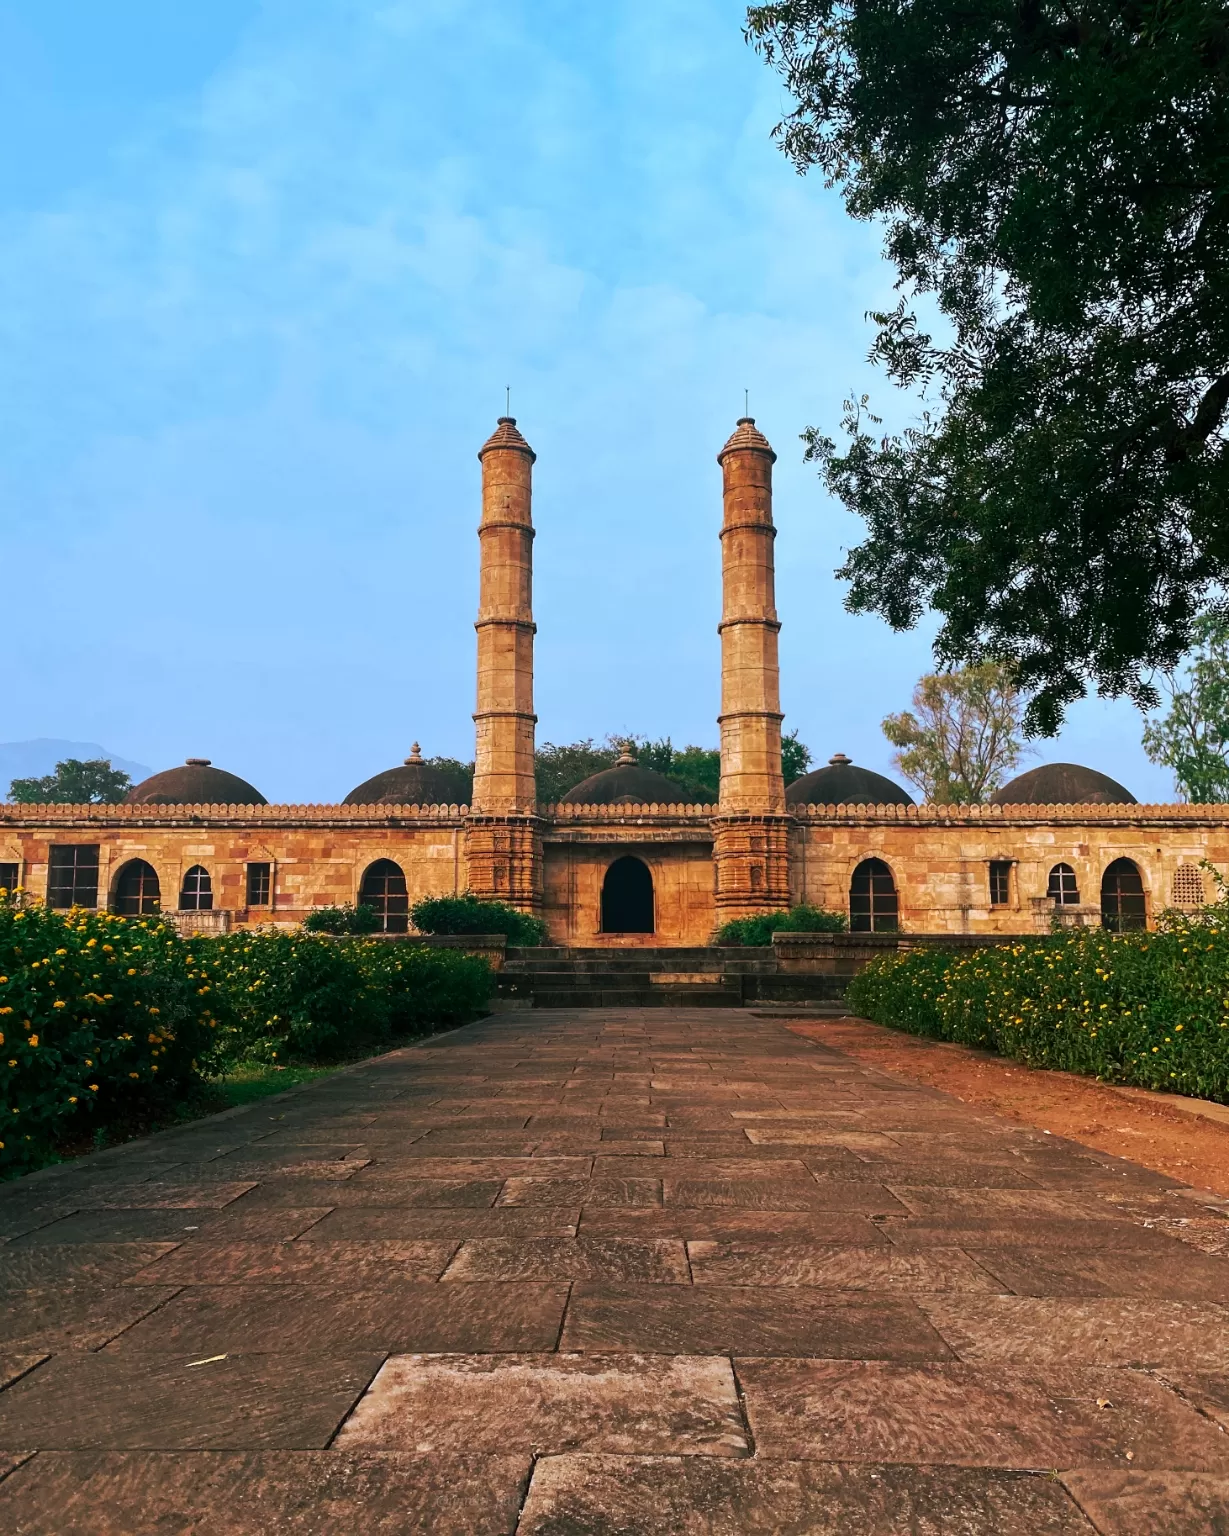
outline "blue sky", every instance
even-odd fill
[[[802,462],[798,435],[808,423],[832,427],[849,392],[869,388],[894,422],[908,411],[866,367],[866,312],[891,293],[876,230],[849,222],[837,194],[796,176],[769,139],[784,102],[776,81],[741,40],[742,6],[726,0],[324,0],[116,0],[0,0],[0,390],[0,493],[10,645],[0,736],[90,738],[159,768],[199,754],[251,779],[271,800],[330,801],[409,750],[471,756],[479,448],[512,386],[514,413],[538,453],[535,506],[539,738],[559,741],[623,730],[715,743],[718,684],[720,449],[750,389],[752,412],[776,446],[783,707],[820,762],[837,750],[886,771],[891,752],[878,727],[930,663],[926,634],[894,636],[880,620],[847,616],[833,571],[860,530]],[[1170,776],[1145,762],[1131,706],[1088,701],[1034,760],[1077,759],[1116,775],[1143,800],[1171,798]]]

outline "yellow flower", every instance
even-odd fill
[[[99,1084],[88,1084],[90,1091],[95,1092],[99,1091]]]
[[[61,1000],[57,1000],[53,1003],[53,1007],[59,1009],[64,1008],[67,1006],[65,1002]]]
[[[129,976],[133,976],[137,974],[136,969],[134,968],[129,968],[126,974]]]
[[[69,1104],[74,1104],[78,1102],[77,1096],[70,1096],[68,1100]]]
[[[138,1079],[140,1075],[136,1072],[130,1072],[129,1075],[130,1079]]]
[[[36,1034],[29,1036],[28,1044],[33,1048],[37,1048],[39,1041],[39,1036]]]
[[[4,1007],[0,1007],[0,1015],[7,1015],[13,1012],[12,1006],[6,1006]]]

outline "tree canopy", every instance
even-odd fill
[[[131,785],[128,773],[112,768],[109,760],[79,760],[71,758],[57,763],[54,774],[38,777],[12,779],[9,791],[9,800],[19,803],[117,804],[123,801]]]
[[[1190,803],[1229,803],[1229,623],[1214,616],[1205,616],[1195,622],[1195,646],[1182,675],[1170,674],[1165,681],[1170,704],[1163,715],[1146,723],[1142,741],[1150,760],[1171,768],[1179,791]]]
[[[885,736],[898,749],[893,758],[894,767],[921,790],[927,803],[980,803],[996,790],[1016,767],[1025,749],[1022,734],[1023,704],[1006,669],[990,662],[921,678],[913,693],[913,710],[889,716],[881,723]]]
[[[541,804],[552,804],[586,778],[613,765],[622,751],[630,749],[640,766],[663,774],[699,800],[717,802],[720,780],[720,750],[691,745],[676,750],[669,737],[656,740],[608,735],[600,745],[592,738],[565,745],[543,743],[536,751],[537,798]],[[787,784],[802,775],[811,761],[811,753],[794,731],[785,736],[782,743],[782,772]]]
[[[872,356],[898,385],[921,392],[926,405],[908,431],[883,434],[866,398],[847,402],[841,437],[811,428],[806,441],[832,492],[866,520],[867,536],[842,567],[852,611],[878,612],[898,629],[912,627],[929,605],[942,616],[935,652],[943,665],[994,659],[1010,665],[1029,702],[1027,728],[1049,735],[1088,685],[1154,706],[1153,669],[1172,669],[1191,640],[1193,621],[1229,578],[1229,453],[1229,15],[1216,0],[780,0],[749,9],[748,36],[783,79],[795,103],[779,129],[783,148],[800,170],[818,166],[855,218],[883,220],[902,295],[895,310],[877,314]],[[942,318],[939,338],[925,333],[912,310],[917,295],[932,295]]]

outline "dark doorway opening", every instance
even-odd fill
[[[875,857],[861,862],[853,873],[850,889],[850,932],[896,932],[899,926],[898,899],[891,870],[886,863]]]
[[[1101,905],[1103,927],[1112,932],[1140,931],[1146,928],[1146,899],[1141,877],[1137,867],[1130,859],[1120,858],[1109,865],[1103,876]]]
[[[137,859],[126,864],[121,871],[116,884],[113,910],[118,914],[130,916],[152,915],[160,910],[160,888],[157,873],[148,862]]]
[[[358,904],[373,907],[380,918],[380,931],[387,933],[406,933],[408,929],[408,895],[404,872],[395,862],[383,858],[368,866],[360,886]]]
[[[601,903],[601,932],[606,933],[652,933],[655,929],[653,884],[650,870],[640,859],[626,855],[611,864],[604,878]]]

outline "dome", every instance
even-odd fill
[[[401,765],[377,774],[352,790],[341,803],[353,805],[380,804],[422,805],[449,804],[453,802],[453,783],[447,775],[422,760],[419,744],[414,742],[410,756]]]
[[[126,803],[155,805],[186,804],[264,805],[268,802],[252,785],[235,775],[213,767],[209,759],[189,758],[183,766],[157,773],[130,789],[126,797]]]
[[[1053,763],[1031,769],[1008,782],[991,797],[990,803],[1000,805],[1024,804],[1039,805],[1078,804],[1112,805],[1136,803],[1134,796],[1120,784],[1104,774],[1083,766],[1065,763]]]
[[[789,805],[889,804],[914,805],[914,801],[903,789],[886,777],[867,769],[855,766],[842,752],[830,758],[828,765],[813,771],[791,783],[786,789],[786,800]]]
[[[596,773],[575,786],[561,797],[561,803],[583,805],[616,804],[664,805],[690,803],[702,803],[699,797],[683,788],[680,784],[655,771],[640,767],[629,751],[624,751],[612,767]]]

